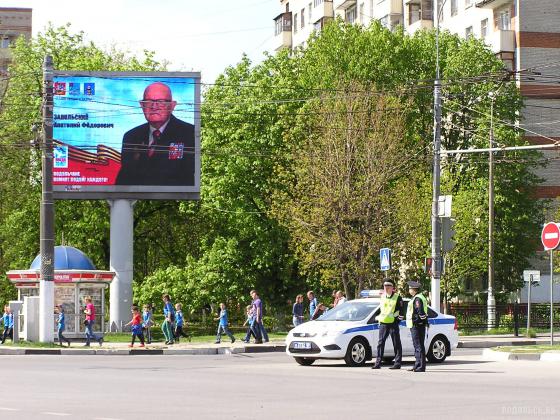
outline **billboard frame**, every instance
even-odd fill
[[[194,116],[195,146],[194,157],[195,161],[194,174],[194,186],[154,186],[138,185],[118,186],[120,191],[105,191],[109,187],[116,187],[113,185],[109,186],[95,185],[82,185],[78,186],[68,185],[53,185],[53,199],[58,200],[111,200],[118,199],[141,200],[200,200],[201,159],[201,132],[201,119],[200,115],[201,95],[201,72],[129,71],[118,72],[112,71],[71,71],[55,70],[52,78],[62,77],[137,78],[154,78],[154,82],[159,78],[189,78],[194,79]],[[46,123],[53,127],[54,119]]]

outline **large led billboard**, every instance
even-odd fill
[[[53,80],[53,137],[54,141],[53,166],[53,186],[56,199],[104,199],[119,198],[142,199],[198,199],[200,189],[200,73],[141,72],[66,72],[56,71]]]

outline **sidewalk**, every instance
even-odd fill
[[[537,334],[537,338],[528,338],[524,336],[515,337],[512,333],[505,335],[483,335],[463,336],[459,336],[459,341],[458,348],[490,348],[500,346],[517,346],[543,344],[548,344],[550,340],[550,335],[546,334]]]
[[[31,354],[38,355],[42,354],[61,355],[207,355],[274,352],[281,352],[285,351],[285,344],[283,340],[275,340],[262,344],[248,344],[241,341],[237,341],[233,344],[226,342],[220,344],[204,343],[196,343],[182,342],[178,344],[166,345],[161,342],[150,344],[143,348],[136,344],[134,348],[129,348],[128,343],[120,342],[104,342],[101,347],[96,343],[92,343],[90,347],[84,347],[83,343],[79,342],[72,343],[71,347],[44,348],[22,347],[11,346],[7,347],[0,346],[0,355],[22,355]]]

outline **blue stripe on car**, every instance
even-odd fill
[[[346,334],[358,332],[378,330],[379,328],[379,324],[369,324],[371,325],[366,325],[358,327],[351,328],[344,331],[343,334]],[[430,325],[436,325],[455,324],[455,319],[453,318],[433,318],[429,320]],[[400,325],[402,326],[406,326],[406,322],[401,320]]]

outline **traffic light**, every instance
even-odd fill
[[[456,243],[454,239],[454,235],[456,234],[455,229],[455,219],[451,218],[441,218],[442,226],[442,252],[450,252],[455,247]]]

